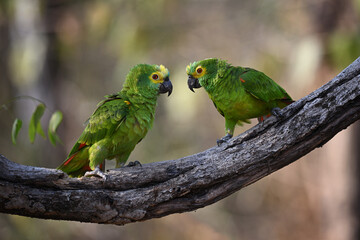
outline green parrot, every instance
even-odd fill
[[[115,94],[106,96],[104,100],[99,103],[97,108],[89,119],[87,125],[66,159],[57,169],[64,171],[71,177],[91,176],[96,175],[106,180],[106,176],[100,169],[105,159],[116,159],[116,167],[121,167],[127,160],[130,154],[138,143],[144,138],[150,128],[152,127],[158,95],[161,93],[168,93],[168,97],[172,91],[172,84],[169,78],[169,70],[162,65],[157,65],[139,64],[132,68],[127,76],[121,91]]]
[[[220,145],[232,138],[236,124],[242,125],[243,122],[250,123],[249,119],[254,118],[258,118],[259,122],[263,121],[265,117],[272,115],[278,116],[282,115],[280,109],[294,102],[284,89],[277,84],[270,78],[261,72],[250,68],[236,67],[229,64],[226,61],[214,58],[211,58],[191,63],[187,66],[186,71],[188,75],[188,86],[190,90],[194,92],[194,88],[204,87],[219,113],[225,117],[225,129],[226,135],[222,138],[217,140],[217,144]]]

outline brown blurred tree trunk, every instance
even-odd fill
[[[354,11],[353,1],[349,0],[326,0],[319,3],[314,1],[314,6],[311,10],[312,24],[313,22],[314,29],[321,41],[324,49],[324,53],[322,59],[319,76],[332,74],[330,69],[334,68],[329,57],[329,42],[333,35],[337,33],[342,24],[349,18],[356,18],[356,14]],[[360,166],[359,162],[360,158],[360,152],[359,148],[360,144],[360,130],[358,122],[354,128],[358,130],[354,133],[353,142],[354,146],[356,146],[353,151],[357,157],[351,158],[351,159],[355,160],[354,166],[358,166],[358,171],[352,171],[353,176],[348,178],[355,179],[353,188],[356,189],[357,194],[353,194],[354,199],[349,202],[354,202],[356,211],[348,213],[349,218],[355,218],[357,223],[354,229],[353,228],[354,239],[360,239],[360,208],[359,204],[360,190]],[[321,76],[319,79],[321,82]]]
[[[9,99],[13,94],[14,90],[10,80],[9,65],[10,60],[9,55],[10,55],[9,50],[11,49],[10,32],[10,16],[9,1],[5,0],[0,2],[0,80],[1,84],[0,93],[0,105]]]
[[[61,60],[61,51],[62,47],[59,35],[63,34],[57,30],[60,23],[64,18],[64,15],[74,3],[74,1],[64,0],[48,0],[44,1],[43,22],[47,44],[44,65],[40,78],[40,83],[46,103],[50,109],[63,109],[61,100],[64,95],[61,91],[63,82],[66,77],[65,63]],[[54,161],[54,165],[59,163],[66,154],[64,147],[51,149],[51,152],[57,156],[62,156],[60,160],[55,158],[50,161]],[[60,138],[63,139],[62,133],[64,132],[60,131]],[[66,125],[66,120],[65,118],[62,125]]]

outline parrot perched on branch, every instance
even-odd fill
[[[267,117],[271,115],[280,116],[281,114],[280,108],[283,108],[293,102],[291,98],[284,89],[277,84],[270,78],[263,73],[253,69],[233,66],[223,60],[212,58],[191,63],[187,66],[186,71],[188,75],[188,86],[190,90],[194,92],[194,88],[204,87],[219,113],[225,117],[225,129],[226,135],[222,138],[217,140],[217,144],[220,145],[232,138],[236,124],[242,125],[243,122],[248,123],[250,118],[257,118],[261,122]]]
[[[127,76],[121,91],[115,94],[107,96],[104,100],[99,103],[97,108],[89,119],[85,129],[77,141],[64,162],[57,168],[65,172],[72,177],[91,176],[96,175],[106,179],[106,175],[100,170],[101,166],[105,159],[116,159],[116,167],[121,167],[126,161],[138,142],[142,140],[152,126],[158,97],[159,93],[168,93],[168,97],[172,91],[172,84],[169,78],[169,70],[162,65],[155,65],[139,64],[132,68]]]

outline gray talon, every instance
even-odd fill
[[[232,138],[232,135],[231,134],[227,134],[227,135],[220,139],[217,139],[217,144],[219,147],[222,143],[226,142]]]
[[[277,117],[281,117],[282,116],[282,112],[280,108],[278,107],[276,107],[272,109],[271,112],[272,115]]]
[[[84,176],[87,177],[95,176],[100,177],[105,181],[107,180],[107,175],[100,170],[99,166],[98,166],[92,171],[90,171],[86,172]]]
[[[138,161],[137,160],[133,162],[129,162],[127,166],[125,167],[129,167],[140,166],[141,168],[142,164]]]

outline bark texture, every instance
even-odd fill
[[[197,154],[174,160],[147,164],[140,166],[109,170],[107,182],[95,177],[75,179],[69,178],[59,170],[19,165],[0,155],[0,212],[49,219],[57,219],[121,225],[137,221],[142,221],[175,213],[190,211],[209,205],[270,174],[295,161],[314,149],[323,145],[339,132],[360,118],[360,58],[359,58],[331,81],[307,96],[283,109],[281,118],[272,117],[219,147],[214,147]]]

